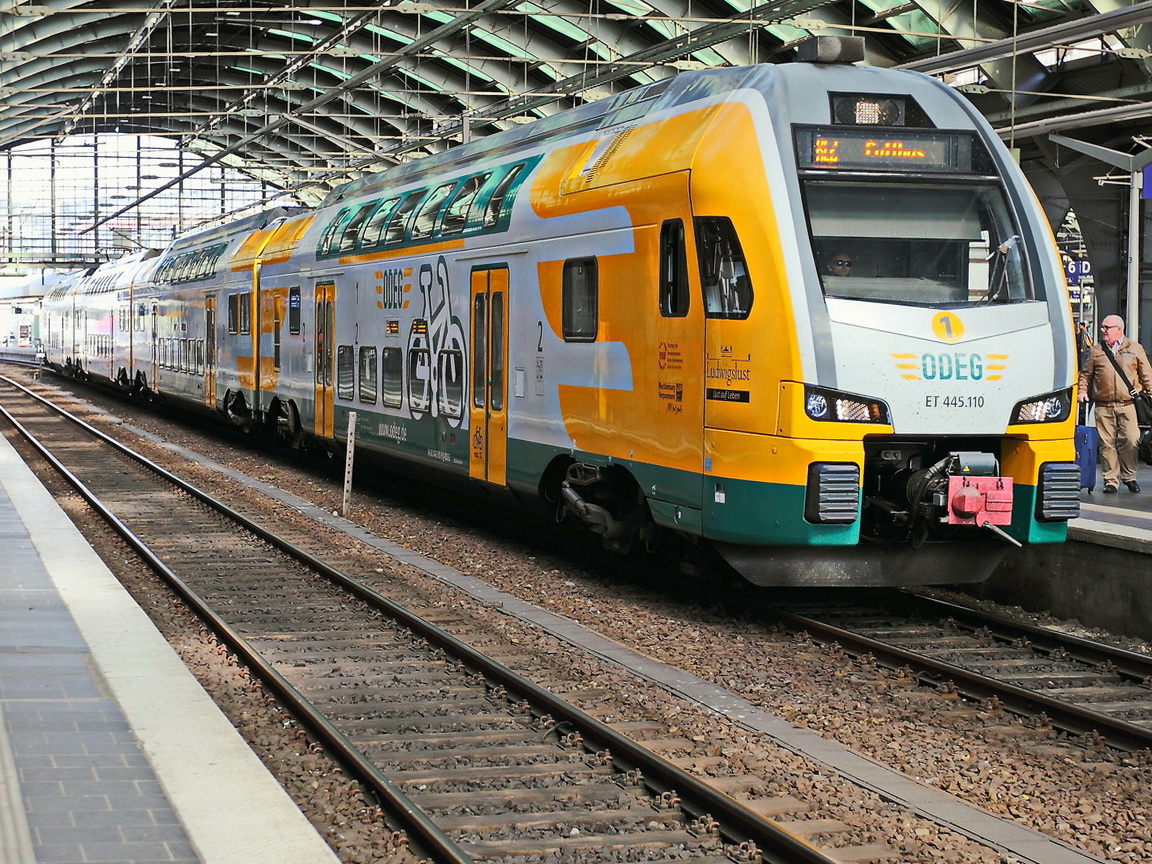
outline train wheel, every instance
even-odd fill
[[[568,466],[567,474],[559,489],[559,518],[570,512],[583,522],[588,529],[599,535],[605,548],[627,554],[638,539],[647,546],[655,538],[653,521],[645,497],[633,477],[622,469],[574,463]]]
[[[276,437],[292,449],[300,449],[303,438],[303,430],[300,422],[298,410],[292,401],[277,401],[273,419]]]
[[[252,423],[252,414],[246,403],[243,394],[231,391],[225,395],[225,412],[232,423],[240,428],[246,433],[251,431]]]

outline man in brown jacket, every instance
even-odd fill
[[[1085,402],[1091,399],[1095,402],[1096,424],[1099,435],[1099,449],[1103,464],[1105,493],[1115,493],[1121,480],[1133,492],[1141,491],[1135,475],[1140,432],[1132,396],[1104,351],[1110,351],[1134,389],[1152,392],[1152,368],[1143,346],[1124,337],[1124,320],[1118,316],[1111,315],[1104,318],[1101,325],[1101,340],[1093,346],[1079,376],[1079,401]]]

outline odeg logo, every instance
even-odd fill
[[[982,355],[973,353],[958,353],[923,353],[920,358],[921,377],[926,380],[981,380],[984,375],[984,361]]]

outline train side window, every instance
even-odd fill
[[[197,253],[191,278],[196,279],[200,279],[204,278],[208,275],[209,263],[211,259],[211,249],[206,247]]]
[[[487,323],[486,317],[487,305],[485,295],[479,293],[474,297],[473,318],[473,380],[472,384],[473,398],[473,407],[478,408],[484,408],[486,404],[487,380],[487,370],[486,343]]]
[[[318,245],[318,255],[325,256],[331,254],[333,237],[337,236],[343,225],[346,218],[350,216],[351,212],[351,208],[343,208],[338,213],[335,219],[324,229]]]
[[[695,219],[696,237],[706,316],[714,318],[745,319],[749,315],[753,298],[752,286],[739,240],[730,219],[726,217],[704,217]]]
[[[282,324],[280,308],[273,297],[272,302],[273,308],[273,368],[277,370],[281,369],[282,355]]]
[[[375,247],[380,243],[382,234],[396,204],[399,200],[398,196],[382,201],[368,220],[362,233],[360,246],[363,250]]]
[[[385,231],[385,245],[391,245],[403,242],[410,216],[423,199],[426,190],[419,190],[410,193],[397,207],[390,218]]]
[[[503,292],[494,292],[491,296],[491,320],[490,324],[491,342],[491,354],[489,362],[489,372],[490,408],[494,411],[504,410],[505,374],[505,336],[504,327],[505,323],[504,296]]]
[[[398,408],[402,405],[403,360],[402,349],[395,347],[385,347],[382,351],[381,361],[382,385],[381,401],[384,406]]]
[[[228,295],[228,313],[227,317],[228,333],[235,334],[239,332],[239,310],[240,306],[239,301],[240,295],[234,293]]]
[[[375,202],[370,202],[358,208],[348,220],[342,229],[339,244],[339,253],[346,253],[354,250],[360,229],[372,211]]]
[[[288,321],[290,334],[297,335],[301,332],[301,292],[298,286],[289,287]]]
[[[377,350],[375,346],[361,346],[359,350],[359,401],[366,404],[375,404],[377,400],[378,390]]]
[[[447,205],[441,226],[441,235],[452,235],[461,233],[466,225],[469,211],[480,190],[491,176],[491,172],[469,177],[463,181]]]
[[[463,354],[457,350],[446,350],[439,353],[439,379],[440,387],[438,399],[440,412],[446,416],[456,418],[461,417],[464,394],[463,361]]]
[[[252,292],[244,292],[237,295],[238,299],[238,317],[239,331],[242,335],[250,333],[251,321],[251,304]]]
[[[504,211],[504,206],[510,191],[516,179],[526,166],[519,164],[512,168],[509,172],[498,184],[489,197],[484,210],[483,223],[483,228],[494,228],[499,224]]]
[[[687,258],[684,225],[681,219],[665,220],[661,226],[660,243],[660,311],[664,317],[684,317],[688,313],[690,296],[687,272]]]
[[[176,260],[172,277],[172,281],[176,282],[180,282],[184,280],[185,274],[189,261],[189,257],[188,253],[181,253]]]
[[[564,262],[562,280],[562,311],[563,333],[565,341],[580,342],[596,341],[598,325],[598,270],[596,257],[571,259]]]
[[[354,396],[355,370],[355,360],[353,346],[349,345],[337,345],[337,397],[342,400],[352,400]]]
[[[185,254],[180,276],[181,281],[190,281],[195,278],[200,254],[199,252],[193,251]]]
[[[415,217],[411,234],[412,240],[430,237],[435,228],[441,207],[457,183],[453,181],[436,188],[428,197]]]

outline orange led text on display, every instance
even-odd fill
[[[907,146],[901,141],[886,141],[868,140],[863,142],[858,156],[864,159],[902,160],[922,160],[928,157],[923,149]],[[813,142],[813,162],[823,164],[835,164],[841,162],[840,151],[841,142],[837,139],[816,138]]]

